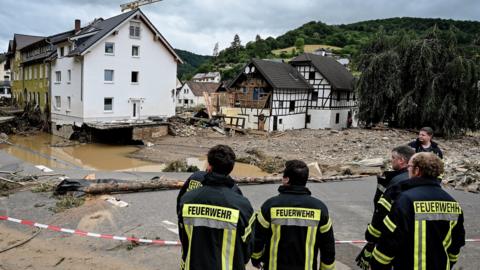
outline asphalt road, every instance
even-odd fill
[[[128,207],[120,208],[98,198],[87,202],[84,206],[54,215],[48,208],[54,206],[55,200],[47,193],[32,193],[28,191],[15,193],[9,197],[0,197],[0,215],[7,215],[22,219],[29,219],[42,223],[53,224],[68,228],[74,228],[100,233],[141,237],[152,239],[177,240],[175,204],[178,191],[169,191],[123,194],[114,197],[129,203]],[[376,183],[373,177],[368,179],[315,184],[308,185],[314,195],[322,200],[327,204],[334,223],[335,239],[340,240],[352,240],[363,239],[364,231],[371,217],[373,207],[372,200]],[[54,232],[42,232],[39,237],[48,244],[49,239],[63,237],[64,241],[74,242],[79,249],[94,250],[98,255],[127,259],[131,262],[157,269],[178,269],[180,247],[140,246],[129,250],[125,244],[110,240],[60,235]],[[449,189],[448,191],[460,202],[465,213],[465,225],[468,238],[480,238],[479,194],[466,193]],[[242,191],[251,202],[254,209],[258,209],[267,198],[277,194],[278,185],[241,186]],[[480,243],[467,243],[462,250],[457,269],[480,269]],[[354,259],[362,245],[341,244],[336,246],[339,269],[357,269],[354,264]],[[16,164],[19,160],[11,159],[7,160],[0,150],[0,170],[17,167],[33,171],[35,170],[30,166]],[[103,178],[115,177],[134,178],[140,176],[127,173],[96,172]],[[5,226],[27,232],[32,230],[21,225],[1,222],[0,227]],[[75,177],[85,175],[88,171],[70,171],[65,173]],[[151,174],[141,175],[145,178],[152,176]]]

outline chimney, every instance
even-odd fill
[[[75,33],[79,32],[81,28],[81,23],[80,19],[76,19],[75,22],[75,26],[74,24],[75,28]]]

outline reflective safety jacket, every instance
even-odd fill
[[[207,172],[203,171],[197,171],[192,174],[185,182],[181,189],[180,189],[179,193],[177,197],[177,206],[176,210],[178,214],[180,208],[180,200],[184,194],[190,191],[194,190],[203,186],[203,181],[205,180],[205,176],[208,174]],[[232,187],[233,191],[234,191],[241,195],[243,195],[237,184],[235,184],[233,180],[229,180],[227,185]],[[213,172],[208,173],[214,175],[218,175],[217,174]],[[217,176],[221,177],[220,175]]]
[[[323,202],[311,196],[310,192],[305,186],[279,186],[280,194],[267,200],[262,206],[258,214],[255,229],[254,251],[252,255],[252,262],[261,261],[265,270],[318,270],[318,250],[320,250],[321,258],[320,269],[335,269],[335,245],[332,224],[327,208]]]
[[[232,190],[233,180],[229,177],[216,174],[206,174],[202,186],[183,195],[180,201],[178,216],[180,238],[182,245],[182,254],[181,269],[190,270],[204,270],[208,269],[229,270],[243,270],[250,257],[253,243],[252,228],[255,218],[250,202],[244,197]]]
[[[374,199],[374,211],[371,222],[367,227],[365,234],[365,239],[369,242],[376,242],[381,235],[381,231],[385,228],[383,224],[383,219],[387,216],[391,209],[392,204],[402,190],[400,184],[408,180],[408,171],[405,169],[397,171],[385,172],[385,178],[377,179],[377,188],[376,193]]]
[[[441,188],[438,179],[413,178],[400,184],[403,189],[393,204],[390,212],[383,221],[386,229],[382,234],[372,253],[373,258],[371,264],[371,269],[391,269],[392,264],[395,269],[418,269],[422,270],[449,269],[457,262],[461,248],[465,243],[465,233],[463,223],[463,213],[459,204],[446,192]]]

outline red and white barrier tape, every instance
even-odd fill
[[[33,227],[37,227],[54,231],[78,235],[98,238],[115,240],[152,244],[164,246],[179,246],[182,244],[178,241],[154,240],[131,237],[116,236],[107,234],[101,234],[70,229],[63,228],[56,226],[51,225],[47,225],[28,220],[22,220],[6,216],[0,216],[0,221],[3,220],[21,224]],[[364,240],[338,240],[334,242],[337,244],[363,244],[367,242]],[[480,239],[466,239],[465,242],[480,242]]]

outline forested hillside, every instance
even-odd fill
[[[236,34],[230,46],[221,51],[218,57],[211,58],[190,54],[185,55],[195,61],[187,60],[185,66],[179,67],[179,77],[187,77],[194,73],[194,68],[204,71],[221,71],[225,79],[231,78],[250,58],[279,58],[289,59],[303,52],[303,45],[318,44],[340,47],[341,49],[335,51],[336,53],[347,56],[355,60],[361,48],[370,42],[377,32],[381,31],[388,36],[402,35],[414,39],[424,36],[435,25],[440,31],[440,36],[450,30],[454,34],[460,50],[469,57],[478,54],[473,44],[480,42],[480,22],[474,21],[460,21],[441,19],[407,18],[392,18],[388,19],[365,21],[351,24],[333,25],[313,21],[305,24],[276,38],[271,37],[263,38],[258,35],[254,41],[242,43],[241,38]],[[272,50],[287,48],[293,46],[297,47],[290,54],[273,55]]]

